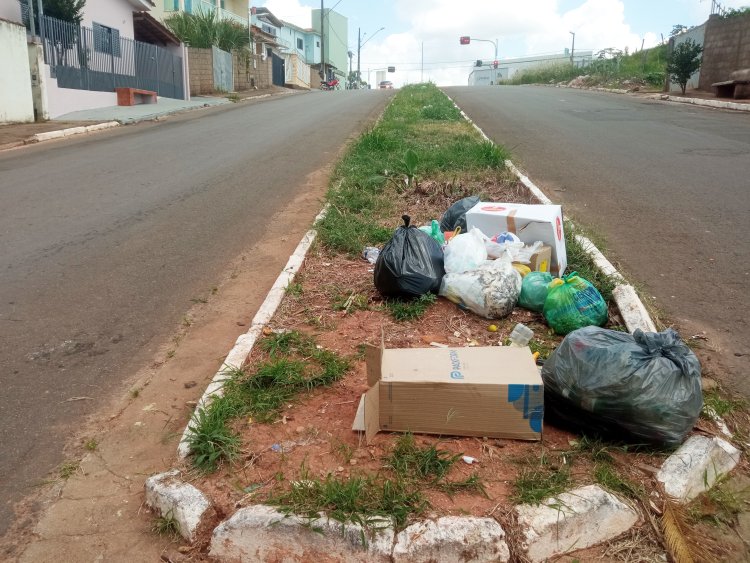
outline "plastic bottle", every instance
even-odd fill
[[[509,337],[512,345],[520,347],[524,347],[528,345],[534,334],[532,330],[522,323],[518,323],[514,328]]]

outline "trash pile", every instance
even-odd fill
[[[381,386],[370,380],[371,390],[362,399],[356,430],[367,421],[368,438],[379,429],[540,439],[544,401],[551,417],[573,428],[625,441],[671,446],[681,443],[696,422],[702,406],[700,361],[672,329],[659,333],[625,333],[601,328],[608,320],[608,306],[595,286],[576,272],[566,273],[567,261],[561,206],[484,202],[474,195],[455,202],[440,219],[416,228],[407,215],[384,248],[365,247],[363,257],[374,264],[374,285],[384,297],[411,299],[433,292],[486,319],[507,318],[517,305],[541,314],[551,329],[565,339],[544,363],[539,381],[529,374],[535,360],[527,346],[534,332],[519,323],[511,336],[511,346],[526,348],[527,354],[510,362],[498,356],[497,347],[485,347],[472,362],[475,372],[462,365],[465,353],[461,349],[423,350],[419,361],[431,366],[428,374],[416,366],[406,374],[398,362],[379,364],[386,356],[382,347],[368,359],[368,372],[383,371]],[[403,386],[405,397],[401,410],[415,397],[461,423],[439,424],[434,420],[418,423],[409,414],[399,425],[393,422],[400,405],[392,404],[396,384]],[[483,424],[471,410],[471,401],[462,402],[459,382],[480,390],[489,385],[487,412],[507,413],[496,420],[492,414]],[[512,423],[510,413],[518,413],[524,430]],[[402,362],[413,356],[398,356],[399,350],[387,351]],[[389,411],[390,427],[381,417]],[[499,396],[491,385],[500,385]],[[436,396],[427,398],[425,388]]]

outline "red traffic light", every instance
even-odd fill
[[[496,59],[493,63],[493,67],[496,69],[497,69],[499,65],[499,61],[497,60]]]
[[[461,36],[460,39],[460,44],[462,45],[466,45],[470,44],[470,37],[468,36]]]

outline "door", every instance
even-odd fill
[[[274,85],[281,86],[283,87],[285,84],[285,62],[283,58],[278,56],[274,53],[272,53],[272,81]]]

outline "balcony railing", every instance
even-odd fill
[[[247,17],[240,16],[228,10],[216,6],[214,3],[207,0],[184,0],[184,12],[196,14],[200,12],[206,14],[217,12],[220,18],[229,20],[244,26],[248,26],[248,21]],[[179,0],[164,0],[164,12],[174,12],[179,11]]]

